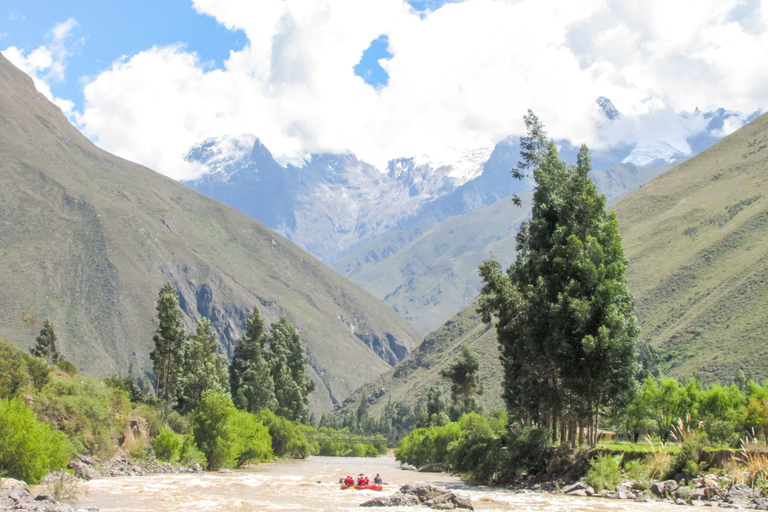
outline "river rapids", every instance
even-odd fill
[[[662,503],[646,503],[590,498],[573,497],[555,494],[521,493],[498,489],[466,486],[455,476],[401,470],[393,457],[365,458],[325,457],[314,456],[304,460],[277,461],[230,473],[162,474],[137,477],[104,478],[82,484],[78,508],[96,507],[103,511],[308,511],[358,511],[361,503],[381,494],[375,491],[340,490],[339,479],[364,473],[372,479],[379,472],[386,484],[384,494],[393,494],[405,483],[432,483],[470,494],[476,511],[558,512],[563,511],[603,512],[622,511],[650,512],[679,511],[681,507]],[[386,508],[390,512],[423,512],[431,509],[423,507]]]

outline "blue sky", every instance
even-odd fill
[[[50,42],[53,27],[70,19],[77,21],[68,36],[68,50],[71,54],[66,57],[66,73],[63,80],[54,80],[49,84],[54,95],[74,102],[76,110],[81,110],[83,98],[82,81],[110,68],[113,62],[123,56],[130,56],[153,46],[164,46],[182,43],[188,51],[195,52],[201,60],[212,68],[221,68],[232,50],[240,50],[249,42],[243,30],[226,28],[211,16],[198,13],[189,0],[133,0],[129,1],[57,0],[2,0],[0,15],[0,48],[12,46],[30,50]],[[387,51],[388,38],[383,34],[371,42],[354,69],[356,74],[375,88],[386,84],[389,77],[377,61],[392,56]],[[437,10],[449,0],[412,0],[408,3],[417,11],[423,13]]]
[[[446,162],[470,150],[488,147],[522,129],[522,115],[532,107],[546,123],[552,135],[595,146],[618,144],[630,138],[661,137],[683,141],[691,126],[677,126],[677,112],[724,107],[750,113],[767,105],[768,69],[756,56],[768,53],[768,0],[649,0],[634,3],[599,0],[243,0],[110,0],[104,1],[0,0],[0,52],[34,78],[38,88],[59,105],[82,132],[103,148],[177,178],[190,178],[206,170],[183,161],[189,147],[207,138],[243,134],[258,136],[281,161],[295,161],[315,152],[351,152],[382,168],[390,158],[426,155],[435,162]],[[594,105],[597,96],[608,96],[625,117],[607,132]]]

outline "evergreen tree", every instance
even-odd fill
[[[179,306],[177,294],[170,282],[166,282],[160,290],[156,308],[157,313],[158,327],[153,338],[154,348],[150,354],[153,366],[157,396],[169,404],[173,402],[177,396],[180,389],[183,361],[184,347],[186,339],[186,334],[182,325],[183,314]]]
[[[227,364],[225,356],[216,353],[217,343],[217,335],[208,319],[203,318],[197,322],[195,335],[190,337],[188,342],[185,346],[185,351],[183,360],[182,391],[181,405],[183,410],[187,411],[196,408],[204,391],[210,389],[229,392],[229,384],[227,372]]]
[[[278,404],[277,414],[295,422],[307,423],[309,416],[308,395],[314,388],[314,382],[306,375],[304,368],[308,362],[300,336],[293,325],[285,317],[281,317],[279,322],[272,324],[268,338],[269,350],[268,360],[275,389],[275,394]]]
[[[504,371],[504,398],[511,412],[527,422],[551,427],[555,437],[566,421],[574,430],[574,420],[590,430],[592,443],[596,442],[597,419],[601,408],[628,402],[634,389],[636,366],[635,344],[638,330],[634,312],[634,302],[624,275],[627,264],[621,244],[616,216],[605,212],[605,197],[599,194],[589,176],[591,164],[587,146],[581,146],[576,167],[563,163],[537,117],[530,110],[525,119],[529,135],[521,140],[523,161],[518,167],[518,177],[524,177],[523,171],[531,170],[535,186],[531,220],[523,225],[517,236],[517,259],[505,273],[497,261],[486,260],[479,269],[484,282],[479,310],[487,323],[495,316]]]
[[[462,345],[461,350],[461,356],[451,365],[440,372],[441,376],[448,379],[451,383],[451,398],[458,407],[461,414],[477,411],[478,407],[475,396],[482,394],[483,390],[479,378],[479,359],[466,345]]]
[[[62,360],[62,356],[60,354],[56,343],[57,341],[57,337],[52,323],[49,319],[45,319],[43,327],[36,339],[36,345],[30,349],[30,353],[34,356],[43,358],[50,364],[54,364]]]
[[[278,405],[275,395],[275,390],[268,362],[265,358],[265,345],[267,341],[267,336],[263,331],[264,323],[257,308],[255,306],[253,312],[246,321],[246,334],[234,348],[233,357],[229,370],[230,385],[235,405],[240,409],[250,412],[257,412],[262,409],[278,410]]]

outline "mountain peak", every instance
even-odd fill
[[[611,100],[603,96],[601,96],[596,99],[596,102],[600,110],[609,120],[613,120],[618,118],[622,116],[621,112],[616,109]]]

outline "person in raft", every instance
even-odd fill
[[[354,478],[348,475],[344,480],[344,485],[348,487],[350,487],[354,485]]]
[[[374,479],[374,483],[377,484],[381,485],[383,483],[382,479],[378,473]]]
[[[359,486],[365,486],[369,485],[369,481],[368,477],[363,475],[363,474],[358,475],[357,484]]]

